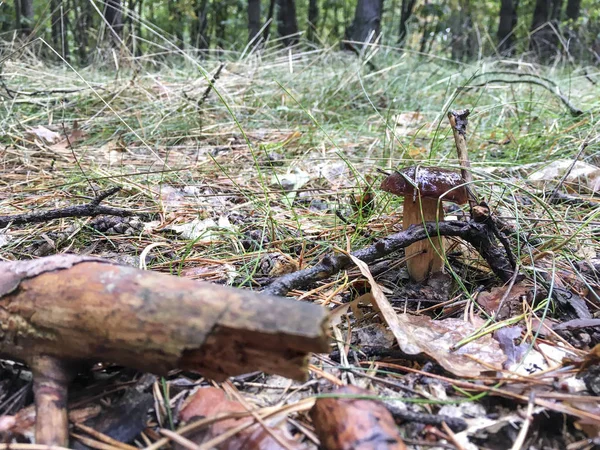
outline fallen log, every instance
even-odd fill
[[[294,301],[117,265],[102,259],[72,255],[59,255],[38,260],[0,263],[0,357],[22,361],[33,369],[37,411],[36,442],[49,445],[66,445],[67,416],[65,411],[66,387],[75,370],[84,362],[104,361],[162,375],[173,369],[196,371],[217,380],[257,370],[297,379],[306,378],[309,352],[328,352],[326,312],[316,305]]]

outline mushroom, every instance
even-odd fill
[[[416,166],[402,169],[391,174],[381,183],[381,189],[404,198],[403,225],[404,230],[415,224],[421,224],[428,221],[441,221],[445,218],[440,199],[458,204],[465,204],[468,200],[467,190],[460,175],[452,171],[435,167],[424,167]],[[443,266],[443,261],[441,257],[443,241],[441,237],[431,236],[431,238],[416,242],[406,247],[407,268],[412,281],[420,282],[427,278],[434,273],[440,272]]]

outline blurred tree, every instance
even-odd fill
[[[258,34],[260,32],[261,24],[261,0],[248,0],[248,42],[252,41]]]
[[[30,35],[32,31],[32,26],[34,22],[34,17],[33,0],[15,0],[15,8],[17,24],[17,28],[24,37]]]
[[[307,35],[307,39],[311,41],[315,41],[316,39],[318,22],[319,14],[319,9],[318,0],[309,0],[308,11]]]
[[[85,64],[88,63],[89,55],[89,40],[93,27],[93,22],[94,12],[89,2],[82,2],[75,0],[71,0],[70,8],[74,16],[73,25],[73,40],[75,44],[78,57],[81,64]]]
[[[169,25],[170,23],[169,32],[175,36],[176,40],[175,44],[180,48],[183,48],[184,43],[183,38],[184,28],[184,24],[181,12],[181,3],[176,0],[168,0],[167,5],[169,17]]]
[[[119,45],[122,35],[123,28],[122,11],[121,0],[106,0],[104,12],[104,17],[108,26],[111,28],[107,30],[108,36],[108,40],[115,46]]]
[[[62,0],[50,0],[51,16],[51,37],[54,50],[66,61],[69,62],[70,58],[70,50],[67,29],[68,31],[68,8],[65,7]]]
[[[401,7],[399,34],[398,43],[400,46],[404,45],[407,35],[407,23],[411,17],[413,13],[414,7],[416,3],[416,0],[402,0]]]
[[[219,47],[223,47],[225,43],[227,35],[226,32],[226,24],[229,16],[228,11],[229,4],[228,0],[217,0],[213,2],[213,7],[214,15],[213,13],[216,45]]]
[[[571,20],[575,21],[579,18],[581,5],[581,0],[568,0],[566,10],[566,17]]]
[[[298,26],[297,21],[295,0],[277,0],[277,5],[278,9],[277,16],[277,29],[279,37],[281,37],[284,45],[289,46],[295,44],[298,40]]]
[[[355,11],[355,15],[352,24],[346,31],[347,38],[352,41],[365,43],[374,42],[378,37],[380,33],[383,5],[383,0],[358,0]]]
[[[266,25],[263,32],[263,38],[266,42],[267,41],[270,35],[270,30],[274,15],[276,0],[270,0],[269,3],[269,7],[267,16]]]
[[[477,40],[476,31],[474,25],[472,7],[470,0],[458,0],[458,7],[453,10],[450,18],[452,38],[451,47],[452,58],[456,60],[468,60],[474,58],[478,53],[479,48]]]
[[[544,60],[556,55],[558,48],[559,19],[560,19],[563,0],[536,0],[532,21],[529,46],[536,56]]]
[[[503,56],[512,56],[514,53],[514,39],[515,41],[514,31],[517,24],[518,18],[517,12],[519,0],[501,0],[499,23],[497,35],[498,41],[498,52]]]
[[[443,54],[451,53],[452,58],[464,60],[495,53],[509,57],[526,48],[541,60],[561,54],[574,62],[580,59],[600,63],[600,11],[597,0],[421,0],[398,0],[386,3],[382,0],[236,0],[5,0],[0,0],[0,32],[19,30],[17,34],[24,37],[31,33],[44,34],[58,54],[67,59],[73,51],[81,64],[89,64],[89,56],[97,44],[96,37],[104,24],[110,24],[111,30],[100,34],[114,45],[121,38],[136,56],[169,38],[180,47],[185,43],[202,50],[213,48],[241,49],[244,43],[259,38],[267,40],[274,24],[281,44],[292,45],[301,40],[299,31],[305,31],[305,40],[317,43],[332,44],[341,39],[363,43],[376,40],[381,33],[384,37],[384,44],[395,42],[402,47],[411,47],[424,53]],[[497,34],[496,49],[484,32],[492,28]],[[518,22],[527,23],[530,33],[525,37],[526,27],[518,27]],[[40,50],[41,56],[49,56],[48,47]],[[99,14],[93,5],[103,5]]]
[[[13,14],[12,8],[10,3],[5,2],[0,4],[0,32],[4,33],[12,30],[15,25],[12,18]]]
[[[194,0],[194,11],[195,19],[190,28],[190,38],[191,44],[194,48],[203,49],[208,49],[210,46],[210,40],[207,34],[209,5],[208,4],[208,0]]]
[[[141,55],[141,50],[142,22],[141,18],[143,13],[143,0],[130,0],[127,8],[126,23],[129,27],[130,39],[132,54],[139,56]]]

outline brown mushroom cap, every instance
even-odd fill
[[[442,200],[462,204],[467,203],[468,199],[467,190],[461,175],[450,170],[433,167],[413,166],[396,171],[383,180],[381,185],[381,189],[387,192],[400,196],[412,195],[414,191],[414,187],[406,178],[410,179],[418,189],[421,197],[438,199],[445,193]]]

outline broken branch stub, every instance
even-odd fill
[[[148,372],[164,374],[173,369],[196,371],[217,380],[257,370],[297,379],[306,378],[309,352],[328,352],[326,313],[320,306],[255,293],[117,265],[101,259],[71,255],[60,255],[32,261],[0,263],[0,355],[35,366],[38,357],[47,356],[63,361],[106,361]]]

